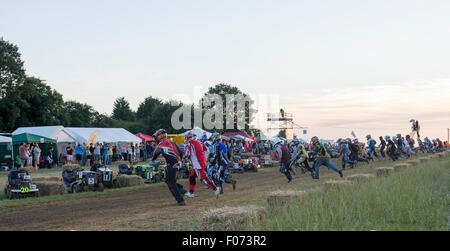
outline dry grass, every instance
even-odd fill
[[[420,165],[421,161],[419,160],[410,160],[406,161],[406,163],[411,165],[414,166]]]
[[[393,166],[395,167],[393,167],[395,172],[401,171],[407,168],[412,166],[412,165],[407,163],[403,163],[401,164],[397,164]]]
[[[267,203],[270,211],[271,210],[281,207],[286,207],[290,205],[292,203],[298,202],[300,200],[304,200],[308,194],[304,191],[300,191],[288,190],[286,191],[277,191],[270,193],[268,197],[267,198]]]

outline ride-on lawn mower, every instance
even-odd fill
[[[136,175],[137,175],[143,178],[145,183],[157,183],[161,182],[162,178],[162,175],[158,167],[156,167],[148,165],[144,165],[140,166],[137,166],[136,169]]]
[[[229,169],[231,173],[244,173],[244,169],[243,168],[240,164],[240,160],[239,156],[234,156],[233,161],[230,161],[229,165]]]
[[[4,195],[10,199],[30,197],[39,197],[39,191],[36,186],[31,183],[31,178],[27,171],[21,170],[13,170],[8,175],[8,181],[4,189]]]
[[[240,160],[239,163],[239,165],[243,168],[245,172],[257,172],[259,164],[258,163],[258,159],[253,157],[247,157],[243,155]]]
[[[133,168],[128,165],[129,164],[122,163],[118,165],[119,172],[120,174],[124,174],[131,175],[133,171]]]
[[[67,191],[70,193],[77,193],[89,190],[103,192],[104,186],[100,179],[98,172],[89,171],[85,171],[82,169],[75,169],[73,170],[67,169],[62,172],[63,182]]]
[[[96,172],[98,174],[99,180],[105,187],[110,188],[119,188],[120,186],[119,182],[115,179],[113,177],[113,171],[105,166],[103,165],[98,164],[94,164],[90,171]]]
[[[182,165],[180,169],[181,178],[186,179],[184,178],[188,178],[192,170],[192,166],[190,162],[191,161],[185,160]]]

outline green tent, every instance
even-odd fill
[[[27,143],[51,143],[56,143],[56,140],[42,136],[37,135],[28,133],[24,133],[15,135],[12,136],[13,144],[21,144],[22,142]]]
[[[53,147],[53,154],[56,158],[54,159],[57,159],[57,154],[58,154],[56,145],[57,141],[53,139],[42,136],[37,135],[28,133],[23,133],[21,134],[13,135],[12,138],[12,142],[14,146],[13,152],[15,157],[14,160],[16,160],[16,158],[19,154],[19,148],[21,143],[30,144],[38,143],[42,151],[41,156],[44,156],[48,151],[50,147]]]

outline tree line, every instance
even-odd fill
[[[0,132],[11,132],[20,127],[58,125],[69,127],[89,127],[124,128],[133,133],[143,132],[150,135],[159,128],[164,128],[170,133],[182,133],[185,129],[175,130],[171,125],[171,114],[181,107],[187,105],[180,102],[166,101],[150,96],[140,103],[136,111],[132,110],[128,101],[123,97],[119,97],[115,100],[111,115],[98,113],[91,105],[71,100],[64,100],[62,95],[48,85],[42,80],[36,77],[26,75],[24,66],[18,46],[0,38]],[[216,94],[224,96],[226,94],[241,94],[248,97],[238,88],[228,84],[220,83],[208,89],[206,94]],[[244,112],[240,111],[235,111],[234,117],[245,115],[245,131],[251,134],[250,124],[253,119],[250,113],[253,102],[249,102]],[[190,104],[192,114],[198,109],[218,109],[215,103],[206,107]],[[237,131],[237,129],[229,130],[217,130],[221,133],[227,131]],[[260,130],[255,130],[257,136]]]

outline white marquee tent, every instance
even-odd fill
[[[65,128],[76,137],[76,143],[88,143],[89,139],[94,132],[99,132],[95,139],[95,142],[116,143],[138,143],[142,142],[142,140],[128,131],[122,128],[86,128],[70,127]]]
[[[11,135],[15,135],[24,133],[28,133],[46,137],[49,138],[57,140],[57,153],[61,153],[65,152],[65,148],[67,147],[68,143],[76,143],[76,137],[63,126],[59,125],[60,126],[50,126],[28,127],[21,127],[15,130]]]

